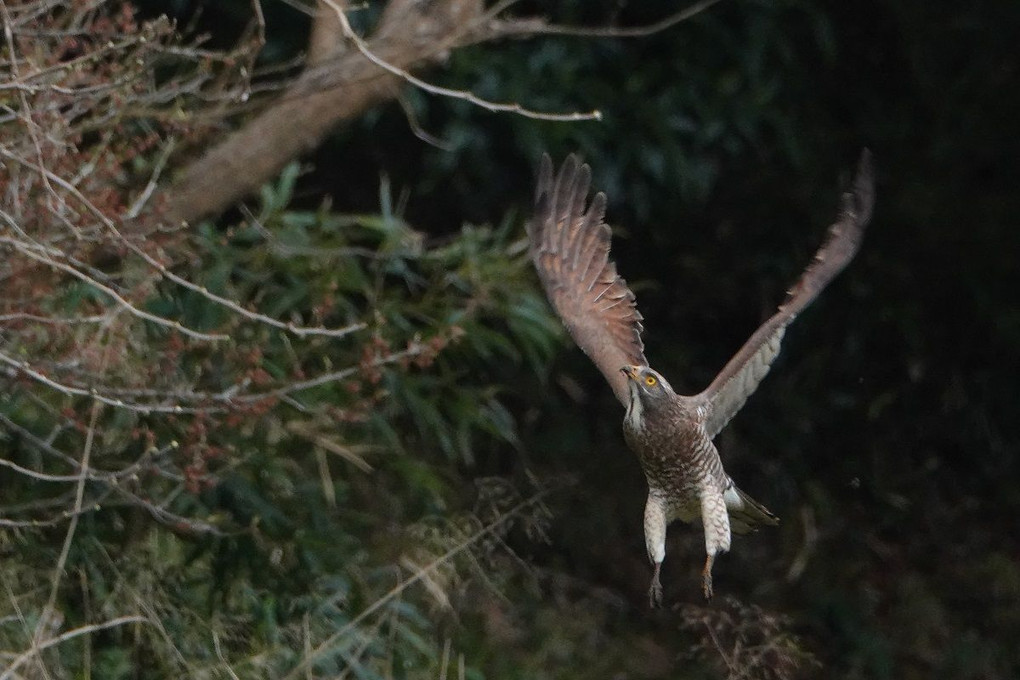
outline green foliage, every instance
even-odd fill
[[[212,395],[237,390],[225,411],[164,416],[107,407],[98,420],[94,458],[107,471],[146,457],[145,474],[128,479],[126,489],[99,478],[90,481],[53,613],[69,628],[130,613],[147,619],[42,653],[46,667],[107,677],[192,677],[282,677],[325,639],[310,667],[328,675],[344,668],[358,678],[431,676],[438,660],[428,596],[414,589],[380,601],[409,574],[409,555],[429,556],[414,539],[415,523],[439,520],[446,549],[451,536],[461,536],[465,556],[483,549],[447,524],[475,495],[457,482],[460,468],[472,469],[518,443],[516,418],[504,407],[497,377],[542,370],[558,343],[559,332],[532,280],[514,220],[495,228],[465,226],[459,234],[433,244],[395,212],[384,180],[379,214],[353,215],[288,209],[299,169],[291,165],[274,186],[264,188],[259,213],[230,228],[201,224],[192,241],[192,257],[176,266],[177,275],[195,282],[202,290],[163,283],[146,306],[152,313],[177,314],[186,327],[231,333],[227,347],[183,342],[154,326],[149,347],[175,347],[176,363],[159,362],[151,383],[186,397],[185,383]],[[0,649],[27,649],[48,592],[35,579],[52,567],[67,522],[55,521],[52,529],[30,527],[48,521],[39,509],[24,530],[3,529],[5,599]],[[17,390],[3,399],[3,415],[38,436],[52,428],[59,402],[67,413],[89,408],[89,401]],[[341,327],[363,320],[364,327],[343,337],[300,337],[239,315],[206,293],[234,300],[248,311],[305,326]],[[5,483],[5,506],[34,497],[39,482],[11,473]],[[28,441],[4,440],[3,458],[30,467],[40,451]],[[84,428],[66,430],[53,444],[75,459],[87,433]],[[381,601],[377,615],[358,622],[355,614]],[[37,470],[67,473],[66,465],[52,460]],[[450,571],[448,589],[467,582]],[[146,453],[137,440],[152,442]]]

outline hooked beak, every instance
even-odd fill
[[[622,373],[632,380],[638,380],[639,374],[639,367],[632,365],[628,366],[625,366],[620,369],[621,373]]]

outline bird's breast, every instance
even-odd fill
[[[723,476],[721,462],[710,440],[696,421],[681,414],[658,414],[646,408],[639,417],[634,417],[630,408],[624,420],[624,435],[629,448],[636,454],[648,480],[649,487],[660,489],[671,495],[684,495],[697,489],[707,477]]]

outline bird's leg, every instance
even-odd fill
[[[710,601],[713,595],[712,578],[712,569],[716,555],[729,550],[731,539],[731,530],[724,496],[722,492],[717,486],[707,483],[701,492],[701,507],[702,521],[705,532],[706,550],[707,556],[702,574],[704,595]]]
[[[654,609],[662,606],[663,594],[663,590],[660,580],[661,562],[655,562],[653,575],[649,589],[649,599],[650,607]]]
[[[711,600],[713,597],[713,586],[712,569],[715,557],[714,553],[709,553],[706,558],[706,561],[702,572],[703,582],[703,589],[706,600]]]
[[[648,556],[654,567],[653,577],[649,589],[649,601],[652,608],[660,606],[662,602],[662,588],[660,580],[661,565],[665,556],[665,540],[667,524],[665,504],[660,496],[655,495],[650,492],[646,504],[644,514],[644,529]]]

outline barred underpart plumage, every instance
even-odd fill
[[[704,528],[707,555],[703,571],[704,597],[712,598],[712,566],[717,555],[730,549],[731,532],[745,533],[763,525],[778,525],[778,518],[738,488],[725,471],[713,440],[753,393],[778,354],[782,337],[790,323],[854,257],[872,212],[874,189],[869,152],[863,151],[851,192],[844,194],[840,213],[826,240],[776,313],[758,328],[703,392],[692,396],[677,395],[666,379],[648,366],[641,337],[642,321],[633,294],[609,257],[611,229],[604,223],[606,196],[599,192],[588,204],[591,170],[569,155],[555,178],[549,155],[543,156],[536,193],[535,216],[528,226],[531,257],[549,299],[575,342],[601,371],[626,410],[623,433],[630,449],[638,456],[650,489],[643,515],[647,554],[654,567],[648,598],[652,607],[662,605],[660,570],[665,554],[666,527],[675,518],[688,523],[700,519]]]

